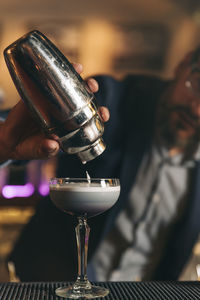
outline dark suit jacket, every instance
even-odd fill
[[[102,76],[97,78],[100,86],[100,91],[97,95],[98,103],[109,108],[111,115],[110,121],[105,124],[104,139],[107,145],[106,151],[99,157],[83,166],[76,157],[61,154],[59,158],[57,176],[62,177],[85,177],[85,168],[87,169],[91,177],[115,177],[120,178],[121,186],[121,194],[117,203],[110,211],[89,220],[91,231],[89,250],[89,259],[93,254],[100,241],[111,229],[117,215],[126,203],[130,189],[134,183],[136,174],[144,153],[151,145],[157,101],[158,101],[161,93],[168,83],[152,77],[136,76],[128,76],[124,81],[117,81],[109,77]],[[41,200],[35,215],[25,228],[15,246],[9,258],[15,263],[17,274],[23,281],[50,280],[74,280],[77,268],[75,235],[73,227],[75,222],[73,218],[59,211],[51,204],[50,199],[46,198]],[[193,193],[187,211],[184,216],[174,228],[162,258],[152,279],[159,280],[176,280],[188,259],[199,232],[200,226],[200,188],[198,182],[200,182],[200,171],[199,164],[197,164]]]

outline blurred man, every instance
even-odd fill
[[[109,211],[90,220],[91,226],[91,234],[89,252],[89,265],[88,272],[90,279],[103,281],[110,280],[118,281],[143,280],[174,280],[178,278],[189,257],[200,230],[200,190],[199,185],[200,177],[200,75],[199,50],[185,58],[175,71],[175,78],[171,81],[164,81],[156,77],[129,75],[122,81],[117,81],[110,77],[101,76],[96,78],[99,85],[97,96],[100,105],[107,106],[111,113],[110,122],[106,123],[104,136],[107,146],[106,151],[100,156],[87,164],[86,168],[91,177],[119,177],[121,184],[121,195],[116,205]],[[26,227],[9,258],[16,266],[17,275],[24,281],[47,280],[73,280],[76,273],[76,255],[75,238],[73,232],[73,218],[59,211],[51,204],[50,199],[46,198],[40,202],[35,215]],[[59,155],[58,160],[57,177],[85,177],[85,169],[77,159],[66,155]]]

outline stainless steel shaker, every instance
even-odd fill
[[[28,33],[13,43],[4,50],[5,59],[12,78],[21,97],[43,129],[48,134],[56,134],[59,138],[60,144],[63,151],[69,154],[77,154],[83,163],[91,160],[100,155],[105,149],[105,144],[102,138],[104,127],[99,115],[96,101],[93,93],[88,88],[86,84],[67,59],[45,35],[36,30]]]

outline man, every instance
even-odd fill
[[[106,123],[104,136],[107,146],[106,151],[99,157],[87,164],[87,170],[91,177],[119,177],[121,184],[121,195],[116,205],[109,211],[90,220],[92,229],[91,234],[89,252],[89,278],[97,280],[138,280],[147,279],[174,280],[178,278],[189,257],[200,230],[200,206],[199,202],[200,192],[198,185],[200,173],[200,152],[199,148],[200,120],[200,97],[198,92],[199,67],[196,55],[189,54],[178,67],[173,81],[164,81],[155,77],[130,75],[120,82],[110,77],[98,77],[99,91],[97,95],[100,105],[107,106],[111,113],[110,122]],[[10,256],[16,267],[17,274],[23,281],[38,280],[73,280],[76,272],[76,256],[75,239],[72,233],[73,227],[71,217],[60,212],[52,205],[49,199],[44,199],[40,204],[35,215],[25,229]],[[60,155],[58,164],[57,177],[85,177],[85,169],[76,158],[65,155]]]

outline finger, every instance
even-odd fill
[[[99,108],[99,113],[101,118],[103,122],[107,122],[108,121],[110,117],[110,113],[107,107],[102,106],[100,107]]]
[[[78,63],[72,63],[73,66],[77,73],[79,73],[79,74],[83,72],[83,68],[82,64]]]
[[[43,140],[42,141],[39,148],[37,152],[38,157],[36,158],[47,158],[55,156],[58,152],[60,148],[58,141],[47,139]]]
[[[45,138],[44,137],[42,133],[41,135],[33,136],[28,139],[27,139],[18,145],[11,154],[11,159],[23,159],[27,160],[32,159],[44,159],[55,156],[58,153],[59,149],[59,144],[57,141]]]
[[[99,90],[99,86],[97,81],[93,78],[88,78],[87,81],[86,80],[88,86],[93,93],[97,92]]]

